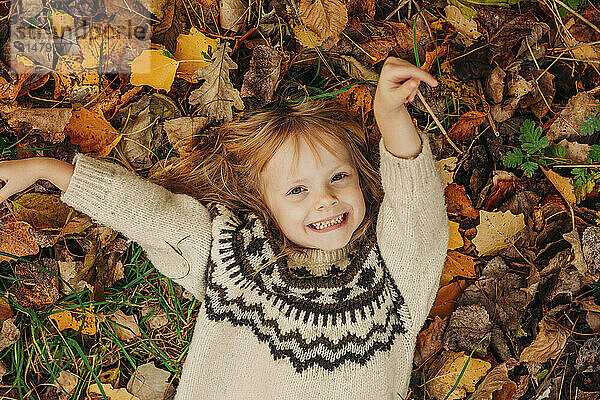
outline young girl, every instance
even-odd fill
[[[413,99],[421,81],[435,87],[435,78],[405,61],[391,57],[383,65],[374,101],[374,113],[383,138],[379,141],[381,179],[369,161],[366,137],[359,124],[338,105],[320,102],[269,106],[223,126],[212,154],[198,151],[151,179],[163,186],[143,179],[115,164],[77,153],[74,166],[47,157],[0,162],[0,178],[7,183],[0,191],[0,202],[39,179],[48,179],[63,191],[61,200],[140,244],[155,267],[203,301],[175,399],[398,399],[407,396],[416,336],[425,321],[436,294],[448,243],[448,225],[441,183],[426,136],[418,133],[404,105]]]

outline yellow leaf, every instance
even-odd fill
[[[573,185],[571,183],[571,179],[562,176],[550,170],[541,167],[544,174],[550,181],[561,195],[567,203],[572,205],[576,203],[576,198]]]
[[[449,221],[450,233],[448,248],[450,250],[454,250],[458,248],[463,247],[464,243],[464,241],[459,231],[459,224],[455,222],[451,221]]]
[[[78,308],[62,311],[50,315],[50,318],[56,322],[60,331],[67,329],[73,329],[77,331],[81,330],[81,334],[94,335],[97,331],[97,323],[95,315],[88,311],[83,312]]]
[[[62,95],[70,95],[73,88],[83,86],[97,86],[100,82],[98,71],[95,69],[86,69],[82,67],[82,55],[67,55],[59,57],[53,74],[55,81],[54,99]]]
[[[74,26],[74,19],[72,16],[61,10],[56,10],[51,13],[50,18],[52,22],[52,29],[57,36],[62,37],[64,32],[64,31],[72,29]]]
[[[463,352],[456,353],[451,351],[445,351],[435,362],[430,369],[430,374],[426,388],[429,395],[434,398],[451,400],[464,399],[468,393],[475,391],[476,383],[484,376],[491,367],[490,363],[479,359],[473,358],[469,359],[467,355]],[[459,377],[463,368],[468,361],[468,363],[464,372],[454,391],[447,398],[446,396],[452,389]]]
[[[301,24],[295,23],[292,19],[292,31],[293,35],[298,41],[302,46],[309,48],[314,48],[319,46],[325,41],[319,35],[306,26]]]
[[[183,78],[191,82],[191,76],[197,69],[210,64],[212,55],[216,49],[219,43],[219,39],[212,39],[206,36],[195,28],[192,28],[189,34],[180,34],[177,39],[177,43],[174,57],[180,62],[176,73],[181,74]]]
[[[477,227],[477,233],[472,241],[476,248],[480,256],[492,255],[512,244],[515,236],[525,227],[524,214],[513,215],[510,211],[500,212],[489,212],[482,210],[480,212],[480,223]]]
[[[108,399],[113,400],[140,400],[139,398],[131,394],[124,388],[117,389],[113,389],[111,385],[102,383],[102,388]],[[89,400],[94,400],[103,398],[102,394],[96,382],[88,387],[87,398]]]
[[[83,57],[82,68],[100,68],[102,72],[113,70],[114,66],[119,64],[122,60],[128,44],[127,39],[119,35],[119,33],[110,26],[99,27],[93,26],[86,36],[77,39]]]
[[[13,208],[13,212],[17,220],[24,221],[28,223],[36,229],[59,229],[63,228],[65,224],[71,208],[64,204],[57,195],[53,195],[37,193],[27,193],[12,202]]]
[[[324,39],[332,38],[336,40],[346,26],[348,19],[348,13],[344,2],[339,0],[300,0],[298,10],[300,18],[305,25]]]
[[[475,268],[475,262],[473,257],[468,256],[456,251],[448,251],[445,261],[440,281],[440,286],[447,285],[453,278],[458,276],[466,278],[476,278]]]
[[[163,50],[144,50],[139,56],[132,61],[131,66],[131,78],[130,83],[135,86],[147,85],[159,90],[169,91],[174,80],[176,72],[179,66],[179,62],[167,56]]]

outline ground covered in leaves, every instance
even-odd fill
[[[372,98],[380,69],[387,55],[405,58],[436,76],[442,84],[435,88],[423,87],[409,109],[419,127],[429,134],[443,179],[452,235],[438,295],[416,347],[410,397],[422,399],[600,399],[600,207],[597,200],[600,183],[600,9],[590,0],[446,0],[273,0],[261,2],[242,0],[77,0],[0,1],[0,39],[3,43],[0,64],[0,159],[50,156],[70,162],[77,151],[114,159],[146,178],[174,158],[188,156],[193,147],[210,141],[219,125],[244,110],[251,110],[278,98],[336,98],[362,121],[374,145],[379,137],[372,114]],[[168,399],[177,387],[199,302],[153,270],[140,247],[60,203],[57,189],[44,180],[0,205],[0,373],[2,398],[63,399],[71,398]]]

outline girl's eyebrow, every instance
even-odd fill
[[[332,168],[329,172],[329,174],[333,173],[336,170],[341,169],[344,167],[351,167],[351,163],[345,161]],[[302,182],[308,179],[306,178],[298,178],[291,181],[287,181],[286,185],[294,185]]]

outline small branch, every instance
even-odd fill
[[[449,143],[459,154],[463,154],[463,151],[459,149],[455,143],[451,140],[446,131],[425,99],[421,92],[417,89],[417,94],[420,100],[423,104],[429,113],[432,117],[437,126],[443,134]]]

